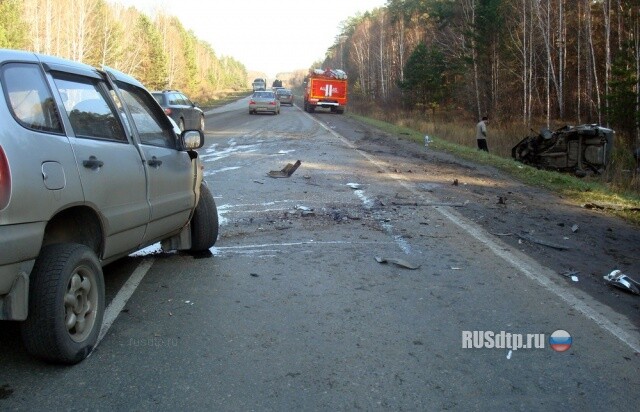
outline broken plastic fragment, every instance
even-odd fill
[[[604,277],[608,284],[630,292],[637,295],[640,295],[640,283],[630,278],[619,270],[615,270],[610,273]]]
[[[301,160],[297,160],[294,164],[288,163],[282,170],[278,171],[272,171],[268,172],[268,176],[275,178],[283,178],[290,177],[301,164]]]
[[[378,263],[393,263],[401,267],[402,267],[413,270],[417,269],[421,266],[419,265],[415,265],[406,261],[402,259],[389,258],[385,258],[376,256],[375,259]]]
[[[360,188],[360,184],[356,183],[347,183],[346,185],[351,188],[355,190],[359,189]]]

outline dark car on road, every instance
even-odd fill
[[[164,110],[167,115],[174,120],[181,130],[199,130],[203,132],[205,128],[204,113],[201,108],[182,93],[176,90],[166,90],[162,91],[153,91],[152,95]]]
[[[286,104],[292,106],[293,106],[293,103],[294,99],[293,94],[291,90],[282,88],[283,89],[277,89],[276,91],[276,95],[281,104]]]

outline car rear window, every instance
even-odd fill
[[[62,133],[62,128],[58,110],[50,91],[38,66],[34,64],[13,63],[4,66],[2,72],[2,84],[13,116],[22,126],[39,131]]]

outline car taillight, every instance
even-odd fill
[[[271,101],[270,100],[269,105],[274,105],[277,103],[275,101]]]
[[[169,116],[172,112],[173,111],[169,108],[166,108],[164,111],[167,116]]]
[[[255,104],[255,102],[252,98],[249,102],[249,104]]]
[[[0,145],[0,210],[4,209],[8,205],[11,192],[11,179],[8,161],[4,151]]]

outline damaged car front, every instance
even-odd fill
[[[584,176],[589,172],[599,174],[604,171],[610,158],[613,145],[615,132],[611,129],[593,124],[586,124],[578,126],[565,126],[554,131],[543,128],[539,134],[526,137],[512,148],[512,157],[516,160],[535,167],[565,172],[572,172],[579,176]]]

